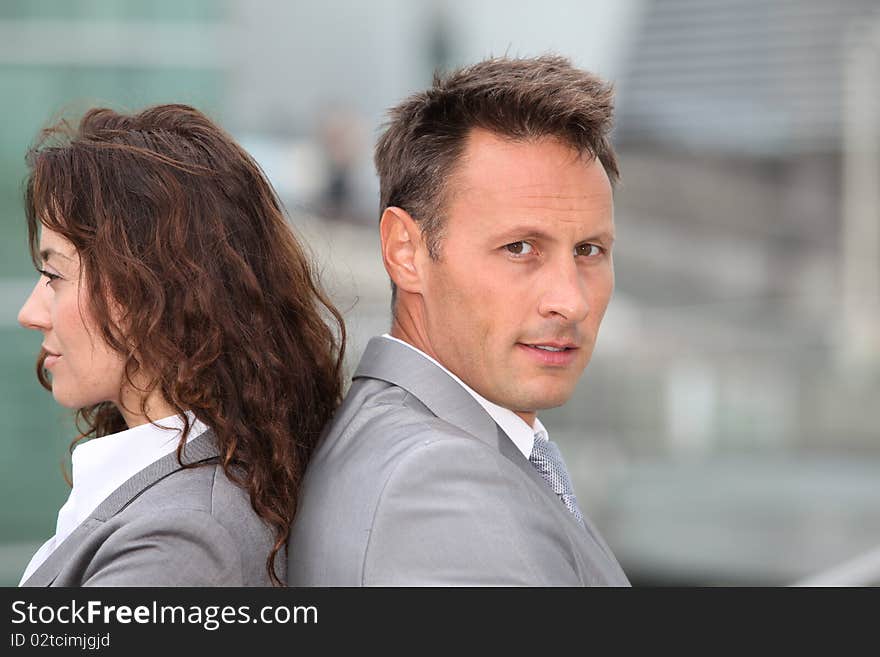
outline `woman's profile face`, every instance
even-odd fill
[[[40,331],[43,335],[42,347],[48,354],[43,366],[51,373],[52,393],[57,402],[66,407],[79,408],[107,401],[119,404],[119,394],[124,368],[124,361],[121,355],[110,348],[93,322],[86,288],[80,274],[80,258],[72,244],[59,234],[43,226],[40,239],[41,275],[32,292],[18,314],[18,321],[24,327]]]

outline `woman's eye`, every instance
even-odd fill
[[[505,247],[509,253],[516,255],[526,255],[532,253],[534,249],[533,249],[532,245],[527,242],[523,241],[518,241],[506,245]]]
[[[583,244],[576,246],[575,251],[576,255],[587,256],[587,257],[600,255],[602,252],[602,248],[594,244]]]
[[[41,269],[37,271],[41,274],[40,275],[47,278],[46,285],[52,284],[52,282],[61,278],[60,276],[51,272]]]

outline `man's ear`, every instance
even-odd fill
[[[425,257],[425,247],[423,243],[419,226],[409,213],[398,207],[388,207],[384,211],[380,221],[381,249],[385,268],[392,280],[398,288],[411,293],[420,293],[422,289],[422,280],[419,264]]]

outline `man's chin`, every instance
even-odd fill
[[[573,390],[566,390],[564,391],[544,392],[538,394],[527,396],[518,395],[516,399],[511,400],[512,404],[503,404],[508,408],[520,411],[524,409],[530,409],[524,412],[533,412],[551,409],[565,405],[572,396]]]
[[[572,381],[570,377],[554,375],[548,376],[543,373],[539,373],[530,379],[523,380],[516,392],[521,401],[527,401],[530,407],[536,410],[542,410],[554,408],[564,405],[571,399],[577,384],[578,378]]]

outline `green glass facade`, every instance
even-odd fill
[[[4,431],[3,458],[0,462],[0,491],[5,502],[0,507],[0,585],[15,585],[33,550],[53,534],[57,510],[66,498],[68,488],[62,475],[62,465],[69,467],[67,446],[76,433],[71,412],[59,407],[35,379],[34,360],[42,338],[38,334],[18,327],[14,318],[36,277],[26,247],[26,233],[21,199],[27,149],[40,129],[62,114],[75,116],[87,107],[99,105],[131,111],[153,103],[180,102],[191,104],[222,120],[221,98],[227,74],[221,66],[153,65],[112,59],[95,63],[48,61],[41,55],[30,64],[22,53],[4,57],[0,48],[0,97],[3,109],[0,124],[0,411]],[[151,25],[160,36],[163,25],[193,27],[224,24],[226,3],[209,0],[181,2],[174,0],[7,0],[0,4],[0,27],[38,29],[43,24],[74,23]],[[89,43],[74,47],[88,49]]]

